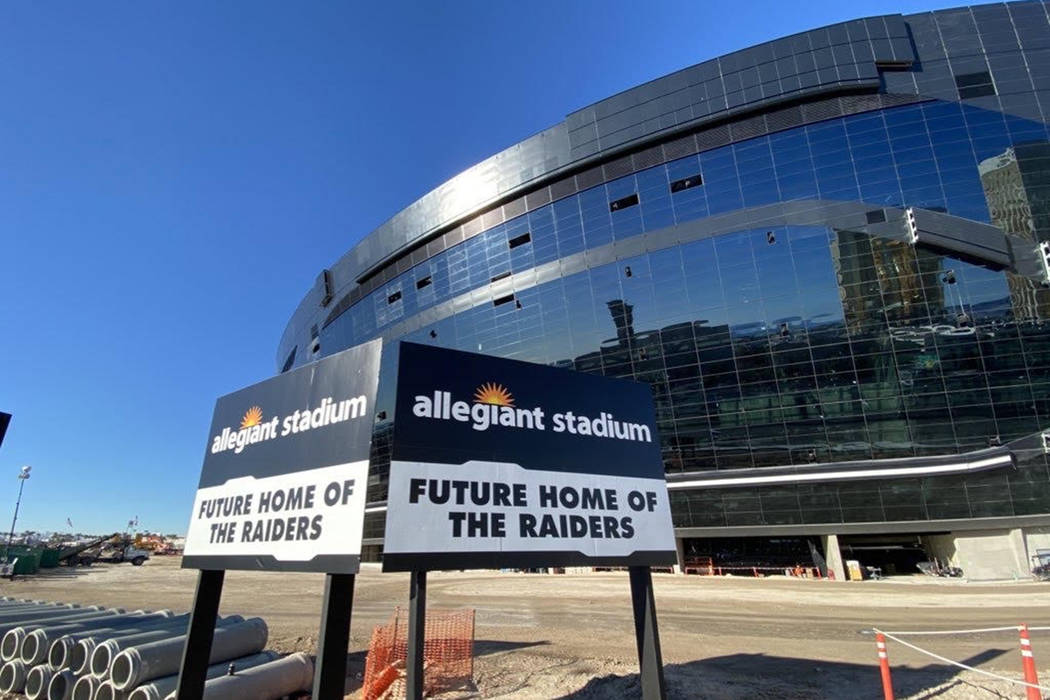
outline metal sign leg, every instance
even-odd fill
[[[644,700],[664,700],[666,696],[664,677],[650,567],[646,566],[630,566],[629,571],[638,655],[639,659],[642,696]]]
[[[315,668],[313,697],[318,700],[341,700],[345,694],[346,671],[355,575],[351,574],[327,574],[326,579],[322,612],[322,622],[319,636],[317,662]]]
[[[423,696],[424,684],[424,662],[423,658],[425,635],[426,597],[426,571],[412,571],[411,575],[408,636],[407,645],[407,659],[406,696],[407,700],[421,700]]]
[[[205,683],[224,578],[225,570],[200,570],[184,649],[176,694],[177,700],[194,700],[203,696]]]

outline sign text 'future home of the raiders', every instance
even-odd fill
[[[188,531],[183,566],[204,569],[262,569],[351,573],[358,571],[381,345],[374,340],[218,399]]]
[[[674,561],[673,535],[650,390],[646,385],[514,361],[412,344],[401,344],[384,556],[384,570],[582,565],[666,564]]]

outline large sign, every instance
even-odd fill
[[[584,565],[622,566],[672,564],[677,560],[650,387],[644,384],[505,359],[401,342],[383,562],[384,571]]]
[[[382,341],[375,340],[222,397],[217,401],[184,551],[183,568],[236,569],[356,573],[359,566],[370,447]]]

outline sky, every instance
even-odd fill
[[[789,2],[472,1],[359,3],[345,2],[0,2],[0,410],[14,415],[0,454],[0,522],[14,511],[20,466],[33,466],[21,505],[17,530],[64,531],[115,532],[137,517],[144,531],[185,532],[216,397],[274,375],[277,343],[292,312],[319,273],[383,221],[456,173],[603,98],[695,63],[788,34],[866,15],[918,12],[961,4],[876,0]]]

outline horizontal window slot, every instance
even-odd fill
[[[527,243],[531,242],[531,236],[530,232],[526,232],[511,239],[508,242],[508,246],[511,250]]]
[[[432,284],[432,276],[426,276],[416,281],[416,289],[422,289]]]
[[[387,297],[388,304],[392,304],[398,301],[402,298],[402,291],[397,291]]]
[[[674,193],[694,187],[702,185],[703,181],[701,174],[697,172],[697,174],[684,178],[675,181],[670,184],[670,189],[671,193]]]
[[[610,211],[615,212],[637,205],[639,202],[639,198],[637,193],[616,200],[611,202],[610,203]]]
[[[496,282],[503,279],[507,278],[511,275],[511,271],[505,271],[494,276],[489,280],[492,282]]]
[[[515,294],[510,294],[494,299],[493,302],[493,306],[500,306],[511,302],[515,300]]]

